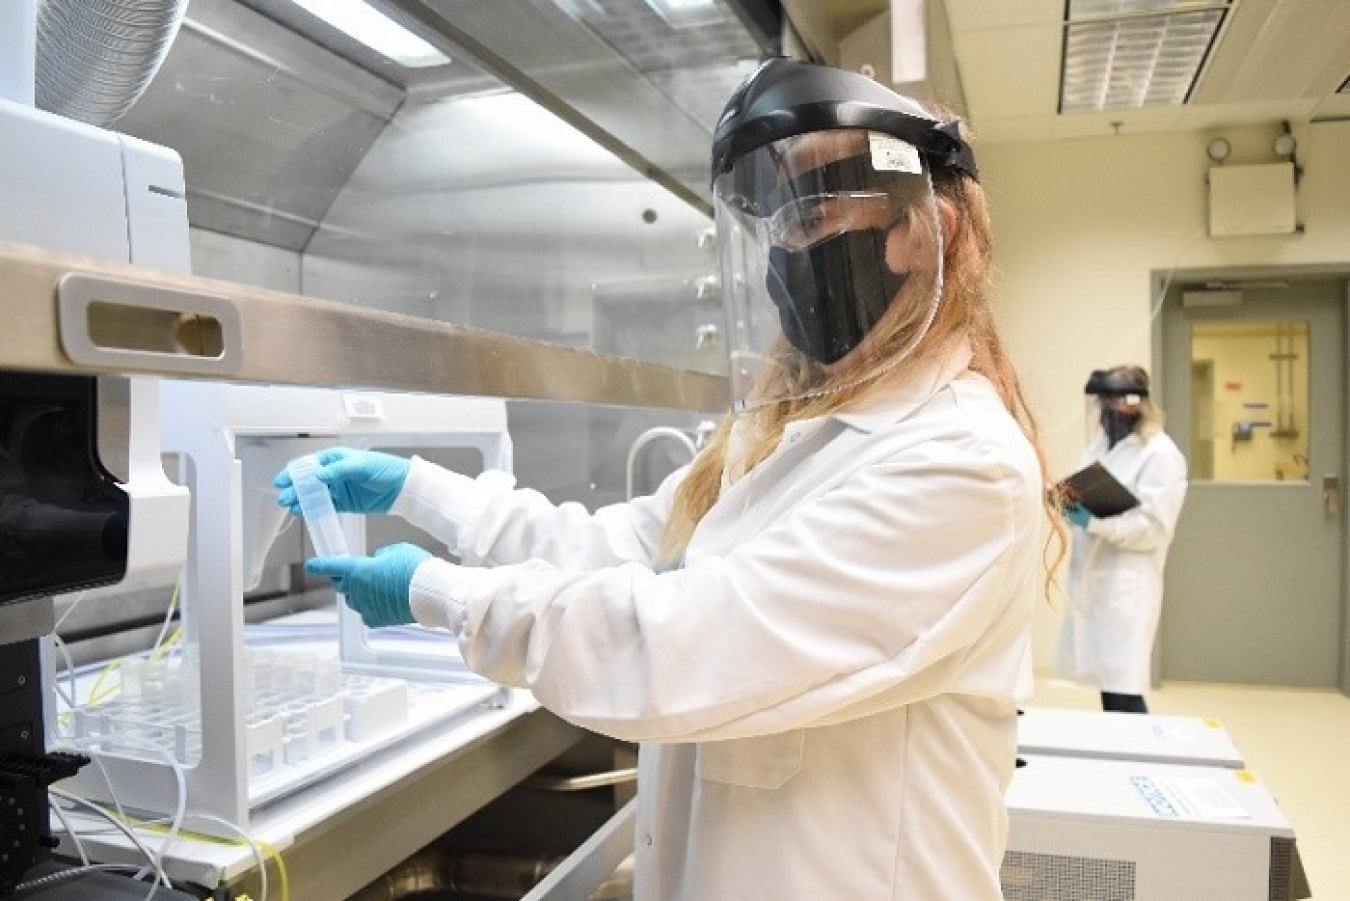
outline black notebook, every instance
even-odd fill
[[[1103,518],[1117,515],[1139,505],[1138,499],[1099,463],[1093,463],[1061,481],[1059,486],[1069,499],[1081,502],[1095,517]]]

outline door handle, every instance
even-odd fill
[[[1324,509],[1327,514],[1333,516],[1338,515],[1340,511],[1340,497],[1339,476],[1332,474],[1323,476],[1322,489]]]

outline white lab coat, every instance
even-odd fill
[[[1141,501],[1137,507],[1113,517],[1091,519],[1086,529],[1074,528],[1066,588],[1070,608],[1063,624],[1058,654],[1058,668],[1063,676],[1110,693],[1143,695],[1150,684],[1152,650],[1163,602],[1165,562],[1187,491],[1187,461],[1170,437],[1161,431],[1146,439],[1134,432],[1109,449],[1103,435],[1084,454],[1081,467],[1097,460]]]
[[[928,367],[863,410],[791,425],[776,453],[724,492],[694,534],[681,568],[655,573],[651,564],[682,470],[651,496],[589,513],[576,503],[558,506],[494,473],[472,481],[416,460],[395,510],[444,540],[476,568],[429,560],[413,580],[413,611],[425,625],[463,625],[461,649],[471,667],[500,682],[530,688],[541,703],[569,722],[641,744],[636,849],[637,898],[664,901],[734,901],[738,899],[997,899],[1007,824],[1002,798],[1015,765],[1016,704],[1028,689],[1030,620],[1042,570],[1042,484],[1034,452],[986,380],[967,371],[969,352],[963,344],[940,366]]]

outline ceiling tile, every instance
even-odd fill
[[[1077,137],[1118,135],[1122,137],[1145,133],[1173,130],[1183,114],[1183,107],[1151,107],[1125,111],[1115,110],[1069,113],[1055,117],[1053,131],[1054,137]],[[1120,123],[1119,130],[1114,123]]]
[[[952,35],[971,117],[978,122],[983,116],[1004,117],[1015,115],[1046,115],[1055,113],[1061,43],[1061,27],[1057,24],[959,32]]]
[[[1006,28],[1029,25],[1059,25],[1062,20],[1065,0],[1023,0],[996,2],[992,0],[944,0],[953,32]]]

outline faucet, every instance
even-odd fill
[[[641,451],[657,439],[667,439],[674,440],[687,450],[691,461],[697,455],[698,449],[693,439],[683,431],[672,427],[658,426],[646,430],[635,439],[627,455],[626,472],[626,499],[631,500],[633,496],[633,488],[635,464]]]

